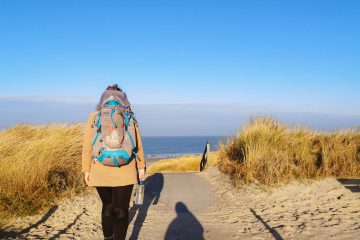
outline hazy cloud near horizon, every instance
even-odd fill
[[[354,115],[338,115],[318,112],[294,111],[297,109],[283,109],[272,106],[256,106],[232,103],[228,104],[207,104],[134,104],[133,109],[136,114],[141,126],[143,136],[167,136],[212,135],[232,135],[250,118],[259,115],[271,116],[285,122],[292,124],[300,124],[315,128],[322,130],[328,130],[360,126],[360,116]],[[39,98],[27,99],[12,99],[0,98],[0,128],[7,128],[19,123],[42,124],[46,123],[61,122],[71,123],[78,122],[84,122],[89,114],[94,108],[96,102],[82,101],[85,99],[71,103],[70,98],[59,101],[50,101],[46,99],[39,100]]]

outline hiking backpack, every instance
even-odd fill
[[[131,160],[133,156],[137,157],[136,150],[137,152],[135,125],[137,124],[136,119],[130,107],[130,105],[125,92],[114,90],[106,90],[102,95],[99,103],[97,107],[97,114],[94,118],[92,126],[93,130],[92,155],[93,158],[104,165],[118,167],[126,164]]]

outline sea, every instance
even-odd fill
[[[218,142],[221,141],[226,140],[226,136],[179,136],[153,137],[147,136],[143,136],[142,138],[145,157],[148,158],[169,158],[178,157],[183,155],[194,154],[198,154],[203,153],[207,142],[208,140],[210,144],[210,151],[216,151],[218,148]]]

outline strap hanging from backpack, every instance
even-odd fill
[[[97,115],[97,123],[96,121],[95,125],[97,128],[97,132],[93,140],[92,145],[93,146],[94,146],[100,134],[100,128],[101,124],[100,120],[101,116],[100,110]]]
[[[96,134],[94,139],[92,143],[92,146],[94,146],[100,134],[100,131],[98,131],[97,134]]]
[[[115,128],[117,128],[117,126],[113,118],[115,112],[115,108],[112,108],[111,111],[111,120]]]
[[[116,159],[116,157],[114,154],[113,158],[113,162],[114,166],[118,167],[118,163]]]
[[[129,131],[127,129],[126,132],[128,135],[132,144],[132,147],[135,148],[135,144],[133,139]]]
[[[135,151],[132,151],[132,152],[138,160],[139,159],[140,159],[138,155]]]
[[[126,126],[129,126],[130,124],[129,114],[128,111],[125,111],[125,122]]]
[[[95,124],[96,127],[99,128],[100,128],[101,125],[100,120],[101,116],[101,112],[99,111],[97,115],[97,122]]]
[[[137,122],[137,120],[134,113],[131,111],[130,114],[131,118],[136,122]]]

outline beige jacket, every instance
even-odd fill
[[[87,122],[85,126],[83,147],[82,154],[82,172],[90,172],[89,181],[89,186],[123,186],[138,183],[138,169],[144,169],[146,165],[145,162],[143,147],[139,128],[140,127],[136,126],[136,141],[138,148],[138,153],[139,159],[134,157],[128,164],[120,167],[113,167],[105,166],[95,160],[91,158],[92,152],[92,133],[93,129],[91,127],[94,117],[98,113],[92,112],[89,116]]]

